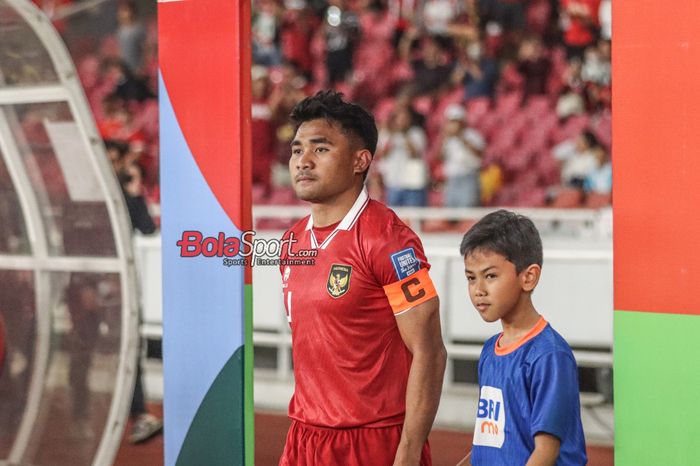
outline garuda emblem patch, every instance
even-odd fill
[[[350,282],[350,276],[352,271],[352,267],[348,265],[336,264],[332,264],[327,284],[327,290],[331,297],[337,298],[343,295],[348,291]]]

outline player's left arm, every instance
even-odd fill
[[[534,438],[535,447],[525,466],[553,466],[555,465],[559,455],[560,445],[560,440],[556,436],[545,433],[538,433]]]
[[[397,323],[402,339],[413,356],[406,391],[406,412],[401,439],[395,457],[394,466],[403,465],[419,465],[422,450],[432,426],[440,400],[444,372],[446,364],[446,353],[441,334],[438,296],[434,297],[397,316]]]

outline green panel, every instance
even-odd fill
[[[244,409],[245,431],[245,452],[246,466],[254,466],[254,408],[253,385],[253,310],[252,302],[253,300],[252,285],[244,285],[245,298],[244,307],[245,320],[244,325],[245,332],[244,347],[244,360],[245,402]]]
[[[176,462],[176,466],[238,466],[244,464],[240,459],[244,459],[244,393],[243,386],[244,346],[236,350],[214,381],[202,402],[191,424]]]
[[[700,465],[700,335],[700,316],[638,312],[615,311],[614,322],[615,453],[615,466],[683,466]]]

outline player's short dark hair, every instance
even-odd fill
[[[487,215],[469,229],[463,237],[460,247],[460,254],[464,257],[478,251],[490,251],[501,255],[514,264],[518,274],[533,263],[542,266],[543,260],[542,242],[539,233],[534,224],[528,217],[502,209]]]
[[[295,134],[302,123],[321,118],[326,119],[330,123],[335,122],[339,124],[343,131],[360,144],[361,148],[369,150],[373,156],[375,152],[378,138],[378,133],[374,116],[358,104],[343,101],[343,94],[332,90],[328,90],[319,92],[313,96],[305,98],[294,107],[291,113],[290,118],[294,126]]]

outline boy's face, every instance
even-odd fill
[[[464,259],[469,295],[472,303],[485,322],[493,322],[508,317],[516,311],[523,292],[523,274],[516,273],[516,266],[502,255],[488,250],[477,250],[468,255]]]

